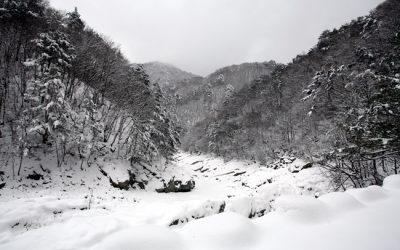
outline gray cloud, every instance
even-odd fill
[[[317,41],[318,37],[323,30],[337,27],[359,16],[366,14],[383,0],[167,0],[50,0],[51,4],[56,8],[66,10],[72,10],[76,5],[87,24],[104,35],[108,36],[119,45],[127,57],[133,62],[139,62],[158,61],[171,63],[185,70],[201,75],[205,75],[220,67],[250,61],[264,61],[273,59],[279,62],[288,62],[297,54],[308,51]]]

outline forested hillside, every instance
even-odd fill
[[[264,162],[270,162],[286,154],[306,157],[311,160],[327,164],[336,161],[332,168],[333,180],[340,184],[345,180],[351,180],[354,186],[363,186],[365,182],[381,183],[387,164],[396,166],[399,154],[400,130],[400,40],[400,2],[396,0],[388,0],[382,4],[368,16],[361,17],[337,29],[323,32],[317,45],[306,54],[297,56],[292,63],[285,65],[278,65],[271,75],[263,76],[233,94],[214,115],[209,116],[192,127],[188,133],[190,137],[185,143],[191,151],[211,152],[229,158],[241,158],[254,159]],[[377,170],[376,159],[383,160],[382,173]],[[369,173],[374,177],[369,180]]]
[[[261,63],[245,63],[238,65],[228,66],[217,70],[211,74],[205,77],[194,76],[188,79],[188,73],[181,71],[178,77],[175,73],[179,72],[168,65],[162,66],[159,62],[157,67],[153,66],[151,68],[145,65],[145,70],[155,82],[159,82],[166,97],[166,103],[169,108],[176,116],[176,120],[182,128],[181,137],[184,143],[183,147],[187,149],[186,140],[186,133],[190,127],[209,116],[213,116],[219,109],[221,105],[229,99],[232,95],[243,87],[248,85],[254,80],[263,75],[269,75],[277,64],[273,61]],[[165,79],[176,79],[171,82]],[[159,79],[158,81],[153,79]]]
[[[112,42],[85,25],[77,10],[65,14],[53,9],[43,0],[28,0],[24,1],[0,1],[0,131],[1,143],[0,147],[3,163],[13,167],[13,174],[19,175],[25,159],[44,155],[55,155],[60,166],[70,158],[79,159],[82,165],[89,164],[99,156],[107,155],[110,157],[149,162],[156,159],[171,157],[179,144],[176,128],[163,104],[161,93],[158,86],[151,84],[148,76],[141,65],[132,65]]]
[[[172,65],[164,63],[158,62],[150,62],[148,63],[144,63],[143,66],[145,71],[149,76],[151,82],[158,83],[161,89],[165,91],[173,91],[178,88],[187,87],[181,85],[193,78],[200,77],[190,73],[182,70]]]

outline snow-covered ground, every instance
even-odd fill
[[[99,165],[116,179],[122,179],[128,164],[104,160],[82,170],[68,166],[60,169],[54,169],[38,182],[29,180],[10,182],[0,191],[0,249],[136,249],[307,249],[399,249],[400,201],[400,176],[387,177],[384,187],[372,187],[340,193],[329,193],[329,184],[317,166],[294,173],[289,172],[290,165],[274,170],[252,162],[234,161],[227,162],[209,156],[181,153],[176,156],[176,163],[167,167],[159,166],[160,176],[149,178],[148,190],[135,190],[123,191],[111,187],[108,181],[98,170]],[[197,185],[192,192],[160,194],[153,191],[161,186],[160,177],[168,181],[173,176],[182,180],[194,179]]]

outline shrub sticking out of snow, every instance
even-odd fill
[[[226,205],[224,201],[206,201],[197,206],[193,208],[185,208],[181,211],[179,215],[175,216],[175,217],[169,224],[169,226],[179,225],[180,224],[184,224],[192,220],[203,218],[207,216],[213,215],[221,213],[225,211],[225,207]]]

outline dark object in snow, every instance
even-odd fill
[[[7,183],[0,183],[0,189],[4,188],[6,184]]]
[[[38,180],[43,179],[43,175],[41,174],[39,174],[34,171],[33,172],[33,173],[27,176],[27,179]]]
[[[99,171],[106,177],[108,177],[108,174],[100,167],[99,166]]]
[[[213,176],[215,177],[227,175],[235,173],[234,171],[231,171],[229,172],[217,175]]]
[[[191,164],[191,165],[195,165],[195,164],[203,162],[204,161],[196,161],[192,163]]]
[[[199,172],[203,173],[209,171],[209,168],[204,168],[206,169],[203,169]]]
[[[311,168],[313,165],[313,163],[309,162],[311,163],[307,163],[307,164],[303,166],[303,169]]]
[[[195,171],[201,171],[203,168],[203,166],[199,168],[194,170]]]
[[[169,224],[169,226],[173,226],[181,224],[185,224],[190,221],[193,220],[204,218],[204,217],[212,215],[221,213],[225,211],[226,204],[225,201],[206,201],[201,207],[201,209],[195,209],[186,214],[175,219]]]
[[[233,175],[234,176],[238,176],[242,175],[246,173],[246,171],[242,171],[244,172],[238,172]]]
[[[289,171],[292,173],[297,173],[302,170],[304,169],[311,168],[313,165],[314,164],[310,162],[308,163],[307,163],[303,165],[297,165],[289,167]]]
[[[142,166],[144,170],[148,171],[151,175],[157,178],[158,176],[158,174],[157,173],[152,171],[147,167],[146,168],[145,164],[141,163],[140,166]]]
[[[183,182],[179,180],[175,180],[175,178],[173,178],[168,182],[167,186],[164,182],[164,187],[159,189],[156,189],[156,192],[161,193],[180,192],[189,192],[193,189],[195,188],[195,182],[194,180],[190,180],[188,181],[184,184],[181,183]]]
[[[248,217],[249,219],[261,217],[265,215],[267,211],[267,209],[263,209],[259,210],[260,211],[254,210],[252,209]]]
[[[50,169],[47,168],[45,169],[42,164],[39,164],[40,167],[43,172],[51,174],[49,173],[51,173]]]
[[[247,184],[248,183],[243,182],[242,181],[242,186],[249,188],[251,187]]]
[[[109,180],[112,187],[117,188],[123,190],[128,190],[130,185],[130,181],[128,180],[121,182],[114,182],[110,176],[109,179]]]
[[[130,187],[134,188],[135,183],[136,184],[138,185],[140,189],[145,189],[145,183],[141,181],[137,181],[136,178],[135,174],[128,170],[129,178],[128,180],[121,182],[114,182],[110,176],[109,178],[110,184],[115,188],[117,188],[123,190],[129,190]],[[103,170],[100,167],[100,171],[106,176],[107,176],[107,173]]]
[[[260,184],[259,184],[256,186],[257,188],[262,186],[268,183],[271,184],[272,183],[272,179],[267,179],[267,181],[265,181]]]

